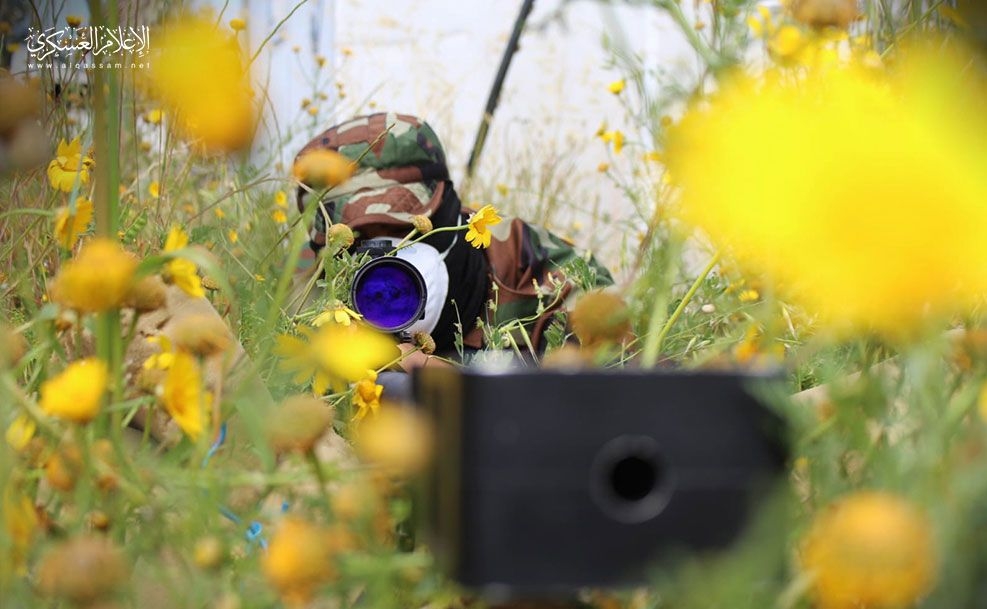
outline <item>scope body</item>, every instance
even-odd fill
[[[742,531],[757,500],[767,497],[783,473],[787,455],[782,420],[753,397],[751,386],[771,379],[731,373],[658,372],[601,370],[568,372],[527,369],[504,372],[427,368],[415,371],[414,396],[435,425],[435,461],[424,487],[426,528],[441,563],[457,581],[494,597],[557,594],[588,586],[623,586],[644,583],[648,568],[664,556],[727,547]]]

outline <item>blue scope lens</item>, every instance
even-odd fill
[[[424,281],[418,270],[410,263],[405,260],[385,255],[371,260],[358,269],[353,282],[351,294],[355,309],[370,324],[385,332],[398,332],[407,328],[423,316],[426,302],[427,293]]]

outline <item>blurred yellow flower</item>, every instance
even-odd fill
[[[400,475],[409,475],[422,471],[431,458],[431,428],[419,412],[411,408],[392,405],[385,405],[376,417],[367,420],[360,426],[359,435],[355,440],[356,449],[361,458]]]
[[[616,95],[621,93],[624,90],[626,83],[625,79],[620,79],[610,83],[607,88],[612,93]]]
[[[207,396],[203,391],[201,370],[195,358],[187,352],[177,351],[174,355],[163,384],[161,399],[164,408],[187,436],[194,440],[200,437],[204,429],[206,420]]]
[[[148,192],[152,198],[160,198],[160,183],[155,180],[150,183],[148,187]]]
[[[158,347],[159,352],[151,355],[144,362],[142,367],[146,370],[168,370],[174,362],[175,352],[170,339],[164,334],[147,337],[147,342]]]
[[[262,569],[268,581],[278,592],[288,606],[303,606],[309,602],[317,588],[332,581],[338,574],[333,559],[339,549],[327,536],[327,529],[296,517],[288,517],[278,525],[267,549],[261,558]]]
[[[981,231],[987,220],[987,116],[981,110],[987,98],[987,83],[980,72],[966,70],[968,56],[952,46],[935,54],[919,49],[899,50],[894,72],[883,78],[864,67],[808,69],[801,80],[779,78],[769,73],[762,81],[744,77],[723,83],[718,94],[690,111],[669,134],[666,157],[670,173],[681,188],[680,217],[705,231],[717,246],[734,255],[741,266],[770,278],[783,295],[800,303],[833,329],[877,331],[887,336],[909,334],[977,303],[987,291],[987,243]]]
[[[78,423],[86,423],[95,418],[100,409],[103,395],[107,386],[109,375],[107,365],[99,358],[88,358],[74,362],[67,367],[61,373],[43,382],[40,388],[40,398],[39,405],[42,411],[52,416]]]
[[[160,108],[156,108],[148,111],[144,114],[144,120],[149,123],[156,125],[161,123],[163,116],[163,112]]]
[[[605,131],[599,136],[605,143],[612,144],[614,153],[619,154],[621,153],[625,139],[624,134],[619,130],[608,130],[610,131]]]
[[[6,535],[10,543],[10,559],[0,560],[0,581],[10,573],[5,573],[5,568],[12,567],[14,572],[20,576],[25,576],[27,559],[31,544],[35,536],[40,530],[40,520],[33,501],[19,489],[12,481],[8,481],[7,485],[4,491],[0,514],[2,514]]]
[[[283,358],[279,365],[282,370],[294,373],[292,381],[297,384],[303,384],[311,382],[313,394],[322,395],[332,386],[336,390],[342,390],[344,383],[336,379],[332,379],[322,368],[318,357],[311,345],[315,330],[306,326],[300,326],[298,330],[304,339],[288,335],[279,335],[276,339],[275,353]]]
[[[318,149],[306,153],[296,160],[292,170],[293,177],[313,188],[320,189],[337,185],[348,179],[354,172],[355,166],[348,158],[334,151],[322,149]]]
[[[6,431],[5,438],[9,446],[18,452],[23,451],[34,436],[37,426],[35,420],[25,414],[20,414],[11,422]]]
[[[282,190],[278,190],[280,191],[276,191],[274,197],[276,206],[283,209],[288,209],[288,199],[287,194]]]
[[[359,380],[354,387],[353,404],[357,408],[357,412],[353,415],[353,421],[359,421],[365,418],[368,414],[376,416],[380,408],[380,400],[383,390],[382,386],[376,384],[377,374],[374,370],[368,370],[365,378]]]
[[[282,224],[287,223],[287,216],[282,209],[275,209],[271,214],[271,218],[275,223]]]
[[[503,197],[507,196],[509,192],[509,188],[506,184],[500,183],[496,183],[495,187],[499,195]]]
[[[243,31],[246,27],[246,23],[245,19],[241,18],[234,18],[230,20],[229,24],[232,30],[236,32]]]
[[[184,134],[208,151],[234,151],[248,146],[253,139],[256,123],[246,62],[234,38],[219,31],[210,20],[197,17],[187,17],[166,24],[152,35],[156,41],[150,62],[151,68],[140,72],[152,94],[163,104]]]
[[[393,339],[360,322],[342,324],[328,319],[317,330],[303,326],[298,329],[304,339],[286,335],[278,336],[275,352],[284,358],[281,364],[282,369],[295,372],[294,382],[303,383],[311,379],[314,393],[321,396],[331,387],[336,391],[344,390],[347,383],[355,382],[364,377],[368,369],[376,370],[396,360],[401,354]]]
[[[62,248],[68,250],[73,249],[80,235],[86,231],[93,217],[93,203],[83,197],[77,197],[75,204],[75,210],[74,215],[68,206],[64,206],[59,209],[55,217],[55,233],[56,239]]]
[[[492,236],[489,227],[500,223],[502,219],[498,214],[494,207],[488,204],[484,206],[469,217],[468,224],[468,228],[465,239],[477,249],[486,248],[490,246]]]
[[[108,239],[95,239],[83,245],[77,257],[65,263],[53,281],[51,291],[53,300],[67,307],[86,313],[101,312],[121,306],[128,294],[138,262],[116,242]]]
[[[164,276],[165,280],[176,285],[190,296],[200,298],[205,296],[195,263],[185,258],[173,258],[164,265]],[[164,253],[174,252],[186,247],[188,243],[188,236],[179,226],[173,226],[168,235],[163,249]]]
[[[89,170],[95,164],[89,156],[83,156],[80,138],[76,137],[68,143],[63,138],[57,147],[56,156],[48,165],[47,176],[52,187],[64,192],[71,192],[78,181],[82,185],[89,185]]]
[[[227,235],[229,240],[231,244],[236,244],[239,240],[238,232],[234,229],[230,229]]]
[[[784,25],[775,32],[768,43],[769,50],[779,61],[783,62],[797,59],[798,54],[806,45],[806,40],[801,31],[798,27],[790,25]]]
[[[897,608],[911,606],[930,590],[936,577],[936,556],[931,524],[927,517],[904,499],[888,493],[864,491],[847,496],[819,513],[801,546],[800,565],[812,578],[813,592],[820,609]]]

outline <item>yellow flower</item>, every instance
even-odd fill
[[[239,239],[238,233],[235,229],[230,229],[228,232],[228,237],[229,241],[233,244],[237,243]]]
[[[468,223],[468,228],[465,240],[478,249],[489,247],[491,240],[491,233],[489,227],[500,223],[502,219],[491,205],[485,205],[479,210],[470,216]]]
[[[348,158],[334,151],[322,149],[318,149],[306,153],[296,160],[292,170],[292,175],[298,180],[312,187],[317,189],[335,186],[347,180],[354,172],[355,166]]]
[[[777,59],[783,62],[794,60],[802,49],[806,46],[806,40],[799,28],[791,25],[784,25],[772,36],[768,44],[768,48]]]
[[[377,374],[374,370],[368,370],[365,378],[359,380],[355,385],[353,397],[353,405],[357,407],[357,411],[353,417],[353,421],[359,421],[365,418],[369,414],[376,416],[380,408],[380,400],[383,390],[382,386],[376,384]]]
[[[755,289],[747,289],[742,291],[738,294],[738,298],[740,302],[746,303],[755,302],[760,298],[760,293]]]
[[[0,562],[0,581],[4,581],[5,576],[11,574],[4,569],[11,567],[18,575],[25,576],[27,559],[32,541],[40,529],[39,517],[33,501],[27,496],[12,482],[8,482],[3,494],[3,499],[0,512],[9,542],[11,555],[9,560],[5,557]]]
[[[187,436],[194,440],[199,438],[204,430],[206,419],[207,396],[203,392],[201,371],[197,362],[191,354],[181,351],[176,351],[164,381],[161,400],[165,409]]]
[[[89,156],[83,157],[80,138],[76,137],[67,144],[63,138],[57,147],[56,156],[50,163],[47,170],[49,181],[52,187],[64,192],[71,192],[76,185],[77,181],[83,185],[89,185],[89,171],[94,163]]]
[[[620,79],[610,83],[607,88],[613,94],[617,95],[621,93],[624,89],[626,85],[625,79]]]
[[[106,363],[96,358],[87,358],[70,364],[64,371],[42,383],[40,390],[40,400],[39,405],[42,411],[52,416],[78,423],[86,423],[94,419],[99,412],[103,395],[106,389],[109,374]]]
[[[52,287],[52,297],[54,301],[81,312],[101,312],[121,306],[129,292],[137,265],[137,260],[114,241],[106,239],[96,239],[83,245],[77,257],[65,263],[54,280]]]
[[[156,108],[148,111],[144,114],[144,120],[149,123],[156,125],[161,123],[163,116],[163,112],[160,108]]]
[[[341,325],[348,326],[354,320],[359,320],[363,317],[358,313],[347,307],[341,301],[336,300],[331,307],[314,318],[312,324],[317,327],[331,321]]]
[[[813,593],[820,609],[894,608],[912,606],[931,588],[936,576],[935,546],[929,519],[908,502],[891,494],[879,492],[859,492],[842,499],[818,515],[802,545],[800,560],[801,566],[813,579]]]
[[[93,203],[83,197],[77,197],[74,215],[68,206],[60,207],[55,218],[55,233],[57,241],[62,248],[68,250],[73,249],[80,235],[86,231],[93,216]]]
[[[606,173],[610,168],[610,164],[606,162],[601,162],[597,167],[597,171],[601,173]]]
[[[231,151],[246,147],[252,141],[256,125],[247,66],[235,39],[217,30],[212,21],[201,18],[186,18],[168,23],[152,35],[156,40],[150,61],[151,69],[140,71],[152,94],[164,105],[181,131],[208,151]]]
[[[324,395],[331,385],[334,389],[341,390],[344,384],[340,381],[331,378],[322,368],[316,353],[311,345],[311,340],[315,333],[314,329],[302,325],[298,330],[304,339],[288,335],[279,335],[276,339],[275,353],[283,358],[279,366],[282,370],[295,373],[291,381],[297,384],[303,384],[311,382],[313,394]]]
[[[499,195],[503,197],[507,196],[509,192],[509,188],[506,184],[498,183],[495,187]]]
[[[287,217],[285,213],[282,209],[275,209],[271,215],[272,220],[277,223],[282,224],[287,223]]]
[[[229,24],[232,30],[236,32],[243,31],[246,27],[246,21],[241,18],[234,18],[230,20]]]
[[[35,420],[24,414],[19,414],[9,426],[6,431],[5,437],[9,446],[18,452],[24,450],[35,434],[37,426]]]
[[[705,231],[715,244],[729,252],[747,269],[762,274],[833,329],[875,331],[888,336],[905,336],[977,304],[987,291],[987,243],[980,228],[987,224],[987,116],[979,110],[987,96],[987,82],[981,74],[966,71],[967,55],[948,45],[938,56],[919,49],[899,50],[895,72],[881,79],[868,69],[858,67],[809,69],[799,82],[770,75],[760,81],[748,78],[723,83],[719,93],[703,106],[692,109],[670,133],[666,153],[669,170],[681,189],[680,217]]]
[[[146,339],[148,343],[155,345],[159,348],[159,352],[151,355],[144,362],[142,367],[146,370],[168,370],[174,362],[175,356],[175,351],[169,338],[165,334],[160,334],[155,336],[151,336]]]
[[[279,208],[284,209],[288,209],[288,201],[287,194],[282,190],[276,191],[274,198],[275,200],[275,205]]]
[[[625,137],[623,133],[619,130],[604,131],[599,137],[606,143],[609,143],[613,145],[614,154],[620,154],[624,145]]]
[[[160,198],[160,183],[155,180],[150,183],[148,187],[148,192],[152,198]]]
[[[166,280],[176,285],[190,296],[200,298],[205,296],[195,263],[185,258],[173,258],[164,265],[164,275]],[[185,248],[188,244],[188,236],[179,226],[173,226],[167,236],[163,251],[165,253],[173,252]]]
[[[313,391],[320,396],[331,386],[336,392],[345,389],[346,383],[355,382],[364,377],[368,369],[378,369],[397,359],[400,353],[393,339],[360,322],[353,322],[346,325],[327,320],[317,330],[305,327],[299,329],[305,340],[281,334],[277,339],[276,353],[284,357],[281,367],[286,370],[295,371],[294,383],[302,383],[312,378]]]

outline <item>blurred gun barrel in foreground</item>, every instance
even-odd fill
[[[455,580],[495,598],[566,593],[577,587],[641,584],[650,565],[673,552],[724,548],[740,534],[758,499],[766,498],[784,470],[786,458],[782,420],[752,396],[750,386],[771,379],[727,373],[514,370],[509,372],[428,368],[415,372],[415,399],[433,420],[436,440],[434,465],[425,486],[428,530],[438,558]]]

